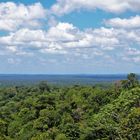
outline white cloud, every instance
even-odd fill
[[[128,48],[126,52],[127,52],[127,55],[136,56],[140,56],[140,50],[138,50],[135,48]]]
[[[135,47],[135,46],[140,44],[140,31],[131,29],[132,30],[109,28],[102,27],[93,29],[93,28],[89,29],[81,30],[74,26],[74,25],[67,23],[63,23],[59,22],[56,26],[51,27],[46,31],[40,29],[36,29],[36,30],[24,28],[19,30],[15,32],[10,33],[6,36],[0,37],[0,52],[5,51],[5,52],[17,55],[31,55],[40,53],[47,54],[56,54],[71,55],[80,57],[80,56],[84,59],[91,59],[94,57],[98,56],[101,58],[104,56],[109,56],[109,58],[122,56],[118,59],[124,59],[125,57],[127,58],[140,55],[140,53]],[[134,60],[133,58],[132,60],[136,61],[136,56]]]
[[[44,19],[46,16],[46,11],[42,6],[40,3],[36,3],[32,5],[27,6],[23,4],[16,4],[12,2],[5,2],[7,3],[2,2],[1,4],[0,2],[0,30],[13,31],[21,27],[40,27],[41,25],[40,19]]]
[[[132,47],[131,48],[129,47],[127,48],[126,48],[124,53],[122,55],[122,59],[129,62],[134,63],[132,62],[136,63],[140,63],[140,49]]]
[[[91,10],[99,9],[110,12],[114,13],[118,13],[123,12],[127,10],[136,11],[140,11],[140,1],[138,0],[57,0],[57,3],[53,5],[51,9],[52,13],[56,14],[57,15],[61,15],[66,14],[72,12],[76,10],[84,9]]]
[[[134,63],[132,62],[137,63],[139,64],[140,62],[140,56],[132,57],[125,56],[123,57],[122,58],[122,59],[128,62]]]
[[[140,28],[140,16],[138,15],[134,17],[132,17],[128,19],[115,18],[105,21],[106,25],[109,26],[120,28],[128,28],[126,29],[135,28]]]
[[[76,29],[72,24],[66,23],[58,23],[56,26],[52,27],[48,30],[47,35],[48,40],[53,41],[68,41],[75,40],[75,35]]]
[[[129,39],[130,39],[132,35],[130,34],[128,34],[123,30],[116,30],[112,28],[108,29],[103,27],[98,29],[88,29],[84,31],[80,31],[79,29],[75,27],[71,24],[67,23],[60,23],[55,26],[56,27],[52,27],[47,31],[39,30],[35,30],[23,29],[19,30],[14,33],[10,33],[8,36],[0,37],[0,43],[4,45],[17,46],[15,45],[28,46],[33,46],[42,48],[43,47],[60,49],[71,48],[86,47],[84,48],[93,47],[104,48],[113,47],[112,50],[114,47],[115,45],[119,45],[120,39],[122,35],[126,34],[128,35],[125,37],[129,37]]]
[[[7,50],[9,50],[11,52],[16,53],[17,51],[17,47],[15,46],[7,46]]]
[[[9,64],[18,64],[22,61],[20,59],[8,58],[7,60]]]

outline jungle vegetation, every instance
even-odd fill
[[[84,86],[78,85],[66,87],[56,87],[50,86],[46,81],[42,82],[38,85],[34,86],[24,86],[2,87],[0,89],[0,140],[140,140],[140,87],[138,79],[136,74],[132,73],[128,75],[127,80],[118,81],[114,84],[107,88],[103,88],[95,85],[91,86]]]

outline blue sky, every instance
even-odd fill
[[[132,72],[139,73],[140,65],[140,0],[127,0],[120,2],[120,0],[78,0],[39,0],[41,1],[33,0],[14,0],[12,1],[4,0],[0,2],[0,73],[31,74],[103,74],[128,73]]]

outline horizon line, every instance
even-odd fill
[[[49,73],[0,73],[0,75],[128,75],[129,73],[51,73],[53,74]],[[130,72],[130,73],[134,73],[138,75],[140,75],[140,73]]]

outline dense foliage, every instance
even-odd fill
[[[80,86],[76,85],[71,87],[51,87],[45,82],[40,83],[38,86],[26,87],[25,86],[6,88],[0,88],[0,140],[140,140],[140,87],[137,79],[135,75],[129,74],[127,80],[116,82],[115,85],[106,89],[95,86]]]

